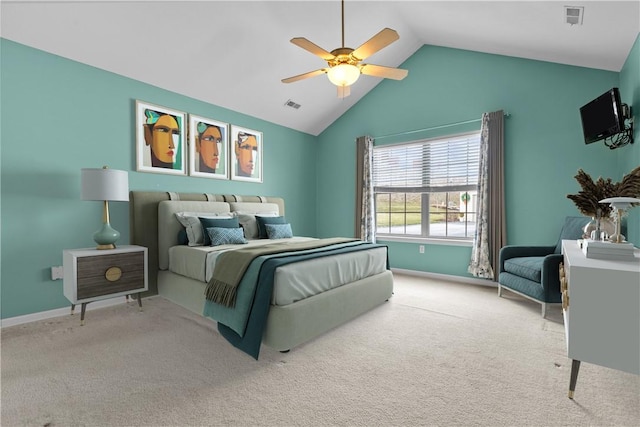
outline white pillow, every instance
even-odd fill
[[[256,215],[273,217],[278,216],[278,211],[266,212],[258,212],[260,213],[250,212],[238,211],[234,214],[238,217],[239,222],[242,227],[244,231],[244,235],[246,239],[258,239],[259,235],[257,221],[255,217]]]
[[[207,218],[232,218],[233,216],[229,213],[192,212],[177,212],[175,214],[177,219],[185,228],[188,240],[188,246],[200,246],[204,244],[203,227],[198,217]]]

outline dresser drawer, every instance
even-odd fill
[[[128,291],[136,291],[144,288],[144,252],[133,252],[119,254],[81,257],[77,259],[77,296],[78,300]]]

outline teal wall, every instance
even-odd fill
[[[620,172],[618,179],[628,173],[640,164],[640,34],[636,39],[635,43],[620,73],[620,89],[622,101],[632,106],[632,112],[635,124],[634,129],[634,144],[616,150],[618,157]],[[627,240],[633,242],[635,246],[640,247],[640,206],[630,210],[627,219]]]
[[[573,177],[580,167],[594,176],[619,177],[618,153],[609,150],[601,143],[584,145],[579,114],[579,107],[619,83],[619,73],[426,45],[401,65],[410,73],[401,83],[385,80],[319,136],[318,165],[332,165],[332,174],[325,174],[319,166],[317,217],[319,235],[353,234],[355,185],[343,185],[354,181],[355,138],[360,135],[382,136],[480,118],[482,113],[502,109],[512,115],[505,120],[505,165],[507,232],[509,244],[551,244],[556,242],[564,216],[580,214],[566,195],[578,192],[580,188]],[[390,242],[390,262],[393,267],[465,276],[471,248],[462,246],[425,245],[425,254],[418,253],[418,243]],[[413,139],[469,131],[467,126],[449,127],[406,137]],[[391,138],[385,138],[382,143],[389,143]],[[630,79],[639,80],[637,74]]]
[[[315,235],[315,195],[313,190],[316,181],[315,164],[308,161],[283,163],[283,159],[314,159],[316,151],[316,137],[218,107],[18,44],[1,38],[1,189],[2,193],[1,316],[5,318],[69,306],[62,292],[62,281],[50,281],[50,267],[62,264],[62,249],[94,246],[92,235],[101,224],[102,207],[100,202],[80,201],[80,168],[106,166],[129,171],[130,190],[160,190],[250,195],[255,194],[284,197],[288,201],[286,214],[296,233],[302,235]],[[262,131],[264,144],[264,180],[262,184],[135,172],[135,99]],[[114,202],[110,204],[112,226],[121,232],[120,244],[129,243],[128,203]]]
[[[566,195],[580,190],[573,177],[580,167],[594,176],[619,178],[640,163],[640,138],[636,129],[637,143],[611,152],[601,143],[583,145],[578,108],[612,86],[620,86],[624,103],[633,104],[637,124],[640,110],[639,41],[635,45],[621,73],[604,71],[425,45],[402,65],[410,74],[403,82],[385,80],[318,137],[305,134],[17,44],[0,38],[1,70],[0,76],[1,200],[1,318],[10,317],[69,306],[62,293],[62,281],[50,281],[50,266],[61,265],[62,249],[93,246],[91,235],[100,226],[101,204],[79,200],[80,168],[108,166],[129,171],[130,189],[273,195],[287,199],[287,215],[297,235],[353,236],[354,219],[355,137],[362,135],[382,136],[478,118],[483,112],[503,109],[512,115],[505,120],[505,165],[508,240],[510,244],[547,244],[555,242],[563,216],[579,214]],[[264,183],[260,184],[135,172],[133,108],[135,99],[264,131]],[[417,243],[389,242],[391,267],[465,276],[471,248],[445,245],[425,245],[425,254],[418,254]],[[128,242],[128,204],[111,203],[111,224],[122,232],[121,243]],[[416,139],[478,129],[478,123],[413,134]],[[630,237],[640,245],[639,226],[630,223]],[[281,163],[290,158],[317,159],[313,161]],[[377,143],[395,143],[401,138],[384,138]]]

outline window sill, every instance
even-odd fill
[[[473,244],[473,240],[448,239],[444,239],[419,237],[391,236],[383,235],[385,236],[376,236],[376,241],[386,241],[399,242],[421,244],[443,245],[452,246],[460,246],[471,247]]]

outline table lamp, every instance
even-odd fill
[[[101,169],[97,169],[85,168],[81,169],[81,200],[98,200],[104,202],[103,217],[103,224],[101,228],[93,234],[94,241],[98,244],[97,249],[103,250],[110,249],[115,249],[115,242],[120,238],[120,233],[110,226],[108,201],[129,201],[128,173],[126,171],[109,169],[106,165]]]
[[[622,214],[634,204],[640,204],[640,199],[636,198],[628,197],[613,197],[611,198],[607,198],[599,201],[599,203],[609,203],[614,210],[617,215],[616,220],[616,233],[610,237],[610,241],[614,243],[625,243],[625,237],[621,233],[621,226]]]

